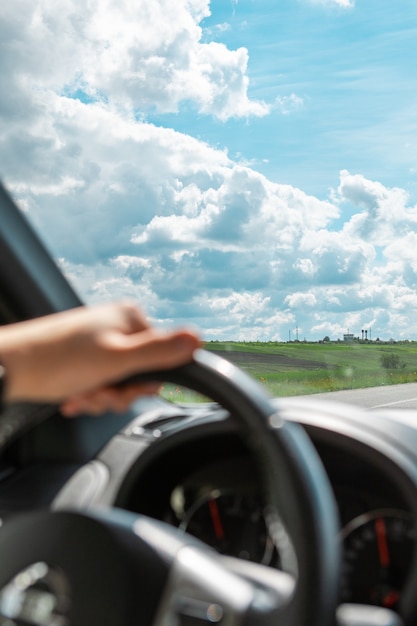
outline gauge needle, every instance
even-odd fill
[[[214,529],[215,533],[217,539],[224,539],[224,531],[222,522],[220,517],[219,508],[216,500],[212,498],[208,502],[210,514]]]
[[[390,564],[390,560],[387,540],[385,523],[382,517],[375,520],[375,528],[376,532],[378,549],[380,565],[385,568],[388,568]]]
[[[382,601],[382,605],[386,608],[394,608],[397,603],[399,599],[399,593],[395,591],[391,591],[384,597]]]

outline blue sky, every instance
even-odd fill
[[[417,8],[413,0],[403,0],[393,3],[388,0],[362,0],[349,7],[333,3],[315,3],[299,0],[262,1],[254,0],[218,0],[210,3],[212,14],[202,22],[206,40],[215,39],[234,49],[244,46],[249,50],[248,76],[250,80],[249,97],[268,103],[272,108],[270,115],[260,118],[230,120],[225,124],[208,117],[191,116],[188,111],[168,118],[173,127],[199,137],[213,145],[227,148],[232,158],[244,159],[273,180],[293,185],[326,199],[329,188],[337,184],[339,170],[348,169],[379,180],[389,186],[405,186],[412,194],[416,192],[415,168],[417,148],[411,137],[415,137],[416,123],[415,100],[416,96]],[[159,123],[165,123],[162,117],[149,117]]]
[[[414,0],[217,0],[91,0],[87,7],[82,0],[18,0],[0,9],[0,163],[0,174],[77,289],[88,302],[129,297],[139,301],[154,321],[163,326],[196,325],[206,339],[286,340],[292,332],[311,341],[372,328],[372,337],[417,339],[417,141],[417,5]]]

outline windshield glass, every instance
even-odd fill
[[[1,177],[86,303],[128,297],[138,301],[155,323],[165,326],[196,325],[211,349],[223,351],[271,387],[276,395],[417,380],[416,210],[417,136],[416,121],[417,76],[415,69],[417,10],[416,0],[207,0],[69,1],[15,0],[0,9],[1,47],[0,141]]]

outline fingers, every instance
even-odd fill
[[[117,347],[120,359],[124,364],[124,375],[170,368],[191,361],[194,351],[201,346],[200,340],[194,333],[186,331],[178,331],[170,333],[160,333],[151,329],[129,335],[116,334],[110,338],[113,350]],[[160,383],[143,383],[124,387],[113,387],[109,386],[73,396],[63,402],[60,408],[63,416],[70,417],[82,414],[88,414],[97,415],[106,411],[122,411],[127,409],[138,396],[157,394],[160,387]]]
[[[107,305],[109,314],[118,318],[120,325],[125,333],[128,334],[139,332],[150,328],[150,325],[143,311],[131,301],[123,301],[118,303],[114,303]]]
[[[153,371],[170,368],[191,361],[194,351],[201,346],[200,340],[194,333],[186,331],[178,331],[170,333],[161,333],[150,328],[130,335],[125,335],[118,333],[108,333],[106,340],[111,346],[112,352],[111,365],[113,369],[117,360],[121,363],[117,378],[145,371]],[[160,387],[160,383],[142,383],[125,387],[114,387],[108,386],[73,396],[63,402],[60,408],[63,415],[69,417],[84,414],[97,415],[106,411],[122,411],[127,409],[138,396],[157,394]]]
[[[120,351],[121,362],[125,368],[124,374],[128,375],[145,371],[154,371],[162,369],[169,369],[191,361],[195,350],[201,347],[201,341],[197,335],[189,331],[176,331],[169,333],[163,333],[154,329],[149,329],[139,333],[128,335],[115,335],[110,340],[113,344],[113,348]]]

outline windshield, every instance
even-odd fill
[[[212,350],[229,350],[229,355],[280,394],[292,393],[283,385],[291,382],[295,393],[417,380],[416,210],[416,121],[417,77],[415,69],[417,6],[414,0],[207,0],[69,1],[15,0],[0,9],[1,47],[0,139],[1,177],[84,300],[91,302],[128,297],[138,301],[155,323],[165,326],[196,325]],[[300,367],[310,380],[300,383]]]

